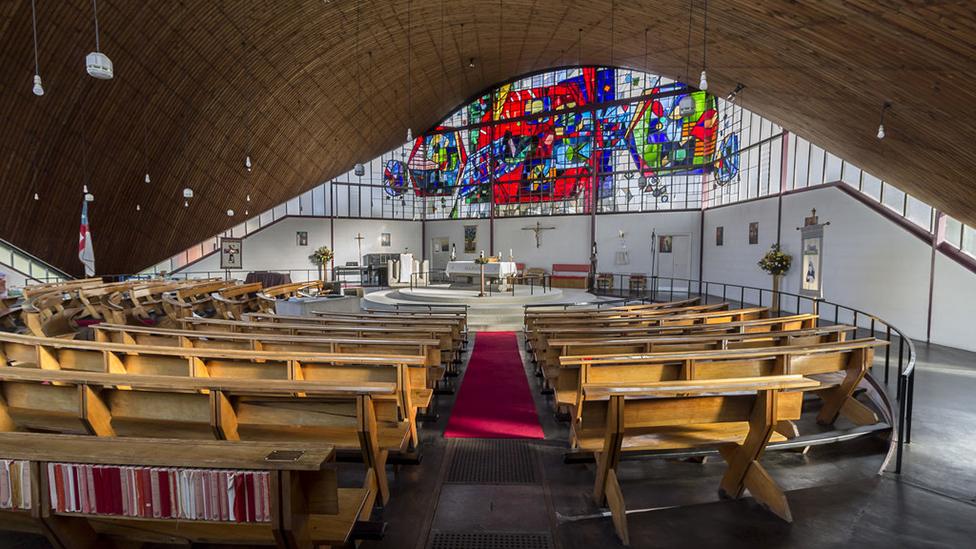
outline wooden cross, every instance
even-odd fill
[[[358,241],[357,242],[359,254],[359,256],[357,259],[357,267],[362,265],[361,259],[362,261],[362,248],[361,250],[362,242],[365,237],[362,236],[361,233],[357,233],[357,236],[353,238]]]
[[[539,248],[541,243],[541,231],[546,230],[552,230],[556,227],[542,227],[540,222],[537,221],[536,225],[532,227],[526,227],[521,230],[529,230],[534,231],[535,235],[536,243],[536,247]]]

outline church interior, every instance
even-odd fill
[[[599,547],[965,547],[974,543],[976,507],[976,183],[976,131],[959,109],[976,101],[976,12],[970,2],[619,0],[186,0],[6,0],[0,4],[0,183],[5,209],[0,231],[0,549],[217,547],[483,549],[569,549]]]

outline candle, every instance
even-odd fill
[[[512,258],[514,257],[513,252],[513,251],[510,247],[509,253],[509,257]]]

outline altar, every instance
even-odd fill
[[[464,276],[474,278],[480,277],[482,265],[471,261],[450,261],[447,265],[446,270],[446,274],[453,279],[456,276]],[[486,278],[499,279],[504,279],[510,276],[517,274],[517,267],[515,262],[491,262],[483,264]]]

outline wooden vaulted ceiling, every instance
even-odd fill
[[[74,274],[80,271],[76,243],[83,184],[97,196],[90,209],[99,273],[135,272],[242,221],[248,193],[252,215],[284,201],[402,142],[407,125],[420,132],[482,89],[522,73],[574,64],[614,64],[696,82],[702,59],[704,1],[694,2],[689,55],[689,0],[556,0],[99,0],[101,48],[115,63],[116,79],[100,82],[85,75],[84,56],[95,47],[90,0],[37,0],[41,74],[47,94],[32,96],[33,61],[30,0],[0,2],[0,191],[3,198],[0,236]],[[913,2],[889,0],[785,1],[725,0],[709,5],[707,59],[710,91],[722,95],[744,82],[743,105],[967,222],[976,224],[976,136],[969,111],[976,102],[976,21],[970,0]],[[886,119],[887,139],[875,138],[882,102],[894,104]],[[254,161],[254,173],[247,174],[242,163],[248,148]],[[408,35],[412,107],[407,111]],[[183,208],[182,188],[191,187],[197,195]],[[142,182],[148,167],[152,183]],[[650,43],[644,57],[645,29]]]

